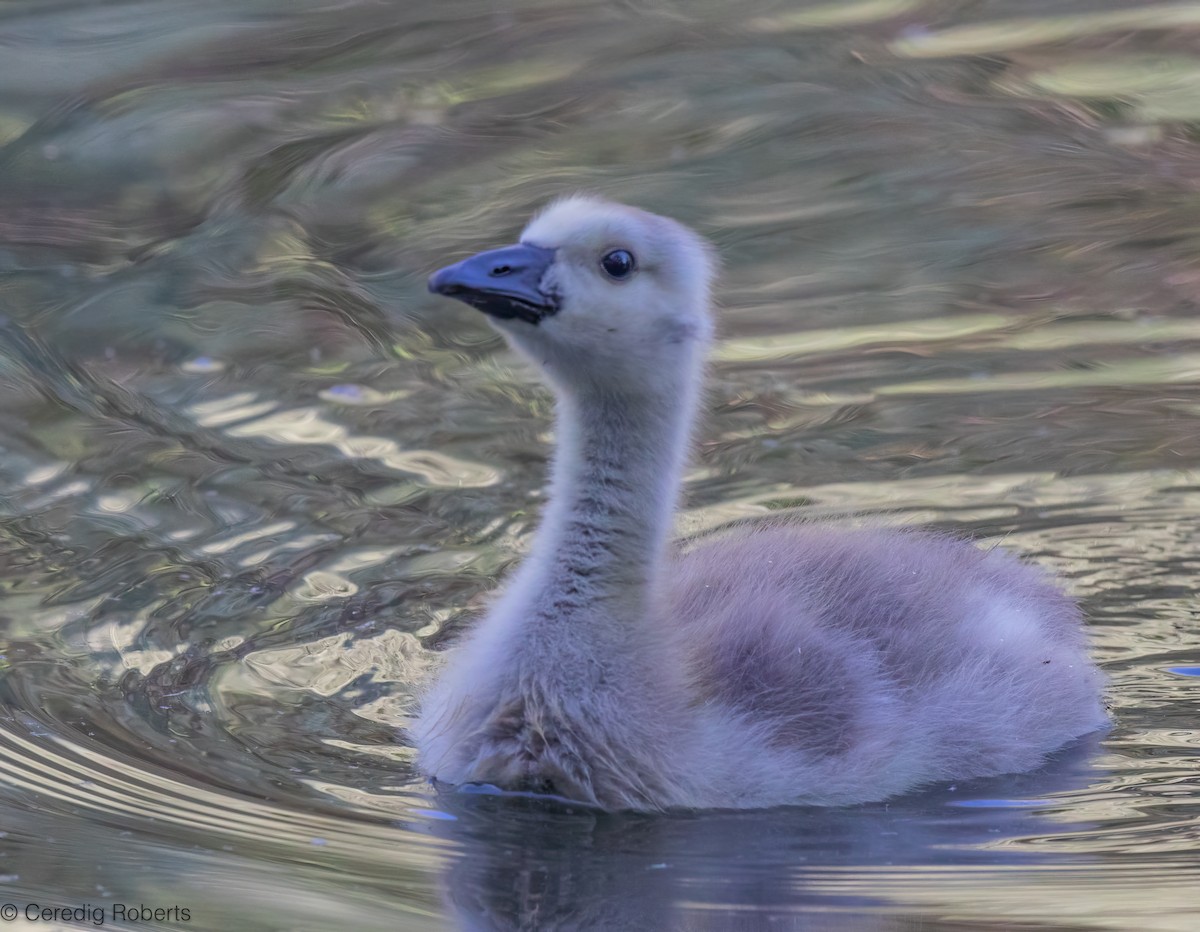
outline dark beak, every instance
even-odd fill
[[[458,263],[439,270],[429,278],[429,291],[460,300],[491,316],[503,319],[518,318],[536,326],[544,318],[558,311],[557,297],[542,290],[543,277],[555,259],[555,250],[526,244],[519,244],[479,253]]]

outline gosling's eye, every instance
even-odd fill
[[[619,280],[627,278],[636,269],[636,263],[634,257],[628,250],[618,249],[608,253],[602,258],[601,263],[602,268],[609,277]]]

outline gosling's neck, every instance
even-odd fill
[[[534,541],[525,582],[530,621],[562,626],[576,619],[634,621],[647,617],[654,607],[654,595],[669,540],[694,416],[696,386],[690,383],[671,395],[638,395],[600,391],[559,390],[556,421],[558,445],[550,485],[550,502]]]

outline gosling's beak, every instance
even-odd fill
[[[438,271],[429,278],[428,286],[430,291],[460,300],[496,318],[509,319],[515,317],[535,325],[559,309],[557,297],[542,290],[543,277],[555,259],[555,250],[527,244],[519,244],[482,252]]]

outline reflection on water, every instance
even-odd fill
[[[589,4],[567,0],[116,2],[16,0],[0,8],[0,768],[0,902],[84,906],[187,906],[192,918],[162,928],[778,929],[1195,928],[1200,817],[1195,579],[1200,568],[1200,489],[1188,474],[1200,459],[1200,275],[1195,262],[1200,4],[1021,0]],[[1100,749],[1078,747],[1040,772],[858,809],[635,818],[554,809],[495,797],[437,797],[414,775],[402,732],[429,664],[523,550],[536,514],[549,443],[549,399],[477,316],[424,293],[428,270],[507,236],[545,198],[581,187],[680,217],[714,239],[726,262],[712,392],[680,529],[693,533],[778,512],[931,524],[1027,552],[1062,573],[1083,599],[1111,685],[1116,727]]]

